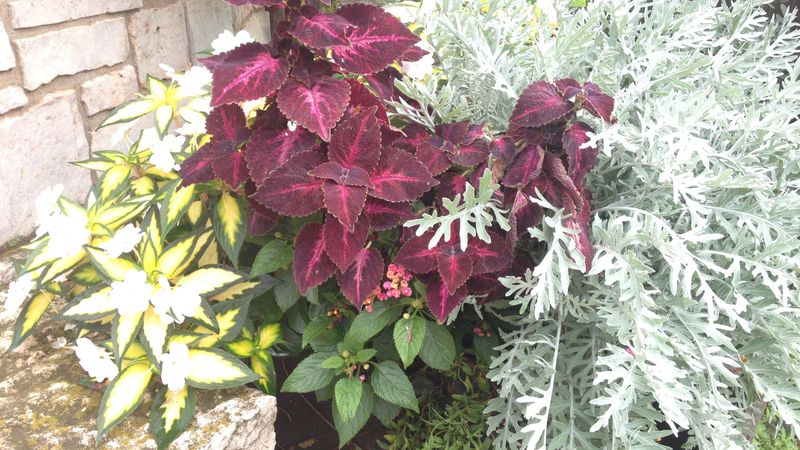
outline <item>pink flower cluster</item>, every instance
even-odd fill
[[[398,299],[402,297],[409,297],[413,294],[409,284],[413,276],[403,267],[395,264],[389,264],[386,274],[387,280],[382,285],[377,287],[369,298],[365,302],[365,308],[368,312],[372,310],[372,304],[376,298],[381,301],[385,301],[391,298]]]

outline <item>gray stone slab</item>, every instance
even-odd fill
[[[11,0],[8,4],[11,15],[11,22],[14,28],[25,28],[58,23],[103,14],[130,10],[142,7],[142,0]]]

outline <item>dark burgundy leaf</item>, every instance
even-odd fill
[[[529,201],[527,196],[523,191],[517,190],[509,214],[509,222],[510,228],[506,235],[506,239],[510,247],[514,248],[521,237],[526,233],[528,229],[537,225],[541,220],[541,208]]]
[[[438,183],[423,164],[412,155],[392,147],[388,147],[383,150],[380,163],[370,176],[374,186],[369,192],[371,196],[392,202],[413,201]]]
[[[431,238],[431,233],[427,233],[422,236],[415,236],[407,240],[398,252],[393,262],[403,266],[412,272],[417,273],[425,273],[433,271],[438,266],[438,248],[429,249],[428,244]]]
[[[217,141],[229,141],[237,143],[241,143],[249,137],[250,131],[247,127],[246,118],[242,109],[235,103],[230,105],[225,105],[215,108],[208,116],[206,123],[207,132]]]
[[[571,214],[584,203],[583,197],[571,178],[568,175],[560,158],[546,151],[544,160],[543,169],[557,184],[554,188],[561,191],[557,197],[550,197],[551,201],[560,202],[567,213]]]
[[[416,158],[430,171],[433,176],[437,176],[443,173],[450,168],[451,164],[450,157],[451,155],[426,142],[427,143],[421,143],[416,149]]]
[[[387,147],[392,146],[395,141],[403,137],[402,131],[389,125],[381,123],[380,130],[381,128],[381,147]]]
[[[569,174],[578,185],[581,185],[586,174],[597,165],[598,149],[594,147],[581,148],[581,146],[589,141],[587,134],[594,131],[587,125],[581,122],[576,122],[564,133],[563,140],[563,147],[567,156]]]
[[[241,151],[234,151],[226,155],[216,158],[212,162],[212,168],[215,176],[226,183],[230,187],[235,190],[249,178],[249,172],[245,160],[245,153]]]
[[[372,87],[380,98],[384,100],[398,100],[398,93],[394,86],[395,81],[403,76],[391,66],[383,71],[372,74],[365,77],[370,86]]]
[[[365,245],[369,231],[368,220],[362,216],[358,219],[352,232],[348,231],[334,216],[328,215],[325,222],[324,229],[325,248],[328,255],[334,262],[338,266],[340,271],[345,271],[350,265],[358,253]]]
[[[430,53],[417,45],[415,45],[407,50],[399,59],[400,61],[407,62],[413,62],[418,61]]]
[[[369,220],[369,224],[371,228],[377,231],[382,231],[390,229],[405,222],[416,218],[410,204],[404,202],[396,203],[392,203],[369,197],[365,203],[364,212]]]
[[[438,202],[443,210],[442,200],[446,198],[449,199],[454,199],[456,195],[463,194],[466,188],[467,178],[462,175],[450,172],[444,175],[440,178],[440,183],[436,191],[436,197]]]
[[[209,144],[207,144],[190,157],[183,161],[179,172],[182,180],[181,186],[188,186],[193,184],[211,182],[215,177],[211,166],[212,160],[207,158],[208,154]]]
[[[227,54],[223,60],[215,65],[213,72],[212,97],[212,106],[230,103],[235,103],[269,96],[282,86],[288,77],[290,63],[284,59],[277,59],[273,57],[265,45],[257,43],[249,43],[238,47]]]
[[[331,47],[332,54],[334,61],[347,71],[360,74],[370,74],[383,70],[393,62],[399,59],[412,47],[421,40],[395,17],[376,6],[364,4],[350,4],[342,7],[336,12],[357,26],[347,34],[349,45],[339,45]]]
[[[575,97],[582,89],[580,83],[574,79],[570,78],[563,79],[557,80],[554,83],[559,92],[561,93],[563,98],[569,100]]]
[[[375,116],[376,106],[360,111],[340,124],[333,135],[329,147],[329,160],[339,163],[346,168],[359,167],[369,172],[373,170],[380,159],[381,151],[381,139],[380,128]]]
[[[241,5],[250,4],[267,7],[275,6],[284,3],[284,0],[227,0],[234,5],[241,6]]]
[[[331,277],[336,270],[336,266],[326,253],[323,235],[323,225],[319,223],[306,223],[295,238],[295,251],[293,259],[293,271],[295,281],[301,293],[305,295],[309,289],[318,286]]]
[[[353,79],[346,80],[350,85],[351,91],[349,112],[351,116],[363,109],[367,109],[374,106],[376,109],[375,115],[378,121],[383,125],[389,125],[389,120],[383,103],[363,84]]]
[[[280,129],[276,130],[263,128],[256,131],[247,146],[245,154],[245,158],[251,173],[251,178],[259,184],[273,171],[280,167],[292,156],[313,149],[317,142],[317,136],[301,127],[297,127],[293,132],[286,129]]]
[[[347,270],[337,275],[338,282],[344,296],[360,311],[363,303],[379,285],[384,272],[384,262],[380,253],[374,248],[364,248],[359,251],[354,261]]]
[[[335,162],[326,162],[309,171],[309,175],[316,177],[335,181],[338,185],[353,186],[370,187],[372,184],[368,173],[363,169],[359,167],[346,168]]]
[[[309,18],[299,15],[293,25],[289,30],[290,34],[307,46],[318,49],[321,49],[338,45],[348,45],[349,42],[346,36],[347,31],[354,26],[343,17],[336,14],[317,14]]]
[[[471,124],[469,127],[467,132],[464,137],[460,143],[462,145],[469,145],[473,143],[478,139],[486,137],[484,131],[485,123],[480,124]]]
[[[469,293],[476,295],[485,295],[491,293],[502,286],[498,280],[498,276],[495,274],[481,274],[477,275],[473,275],[467,282],[466,286]]]
[[[298,55],[291,72],[290,78],[291,78],[307,86],[311,86],[317,81],[323,78],[329,77],[335,73],[332,64],[326,60],[322,59],[317,59],[312,51],[306,48],[300,47]]]
[[[536,81],[528,86],[521,94],[513,111],[510,121],[509,129],[516,129],[522,127],[539,127],[552,122],[568,114],[572,109],[573,103],[564,99],[553,84],[545,81]]]
[[[511,187],[524,186],[531,180],[539,175],[542,169],[544,158],[544,150],[540,147],[529,146],[518,155],[507,169],[504,177],[502,181],[503,185]]]
[[[454,144],[461,144],[464,140],[470,128],[470,121],[461,121],[459,122],[437,125],[435,129],[437,135]]]
[[[307,129],[318,134],[325,141],[330,141],[330,131],[340,119],[346,110],[350,94],[349,84],[345,81],[328,77],[319,80],[310,87],[292,79],[288,80],[278,93],[277,98],[277,104],[286,117]]]
[[[313,178],[308,175],[308,171],[322,163],[323,156],[316,152],[304,152],[294,156],[286,162],[280,170],[274,172],[264,180],[253,197],[256,201],[281,214],[292,216],[304,216],[317,211],[324,206],[322,188],[323,180]]]
[[[430,132],[424,127],[418,124],[413,123],[405,126],[402,131],[404,136],[396,140],[394,146],[410,153],[416,153],[418,146],[424,143],[429,143],[430,139]]]
[[[285,130],[287,127],[288,121],[283,114],[278,108],[276,102],[270,102],[266,108],[258,110],[256,113],[256,117],[253,126],[254,133],[263,130]]]
[[[487,142],[480,140],[482,141],[475,141],[468,145],[463,145],[458,147],[455,152],[448,155],[452,162],[459,165],[466,166],[478,165],[485,161],[489,154]]]
[[[598,85],[588,82],[584,84],[583,88],[585,99],[583,106],[589,112],[601,118],[609,124],[612,120],[612,115],[614,107],[614,98],[603,93]]]
[[[367,194],[367,187],[348,186],[340,185],[330,181],[326,181],[323,185],[324,199],[324,204],[329,213],[336,217],[347,230],[353,231],[365,203]]]
[[[489,144],[489,153],[506,164],[510,164],[515,156],[516,148],[514,141],[511,138],[505,137],[497,138]]]
[[[580,233],[571,236],[575,242],[579,251],[583,254],[586,262],[586,272],[590,271],[594,254],[594,250],[591,240],[590,222],[591,208],[591,193],[585,192],[583,196],[583,203],[580,207],[579,211],[574,215],[564,220],[564,225],[569,228],[577,231]]]
[[[475,239],[470,244],[469,250],[473,261],[473,274],[481,274],[501,271],[511,266],[513,260],[513,256],[505,240],[500,236],[492,232],[488,232],[492,243],[487,243],[479,239]]]
[[[467,294],[466,288],[462,286],[455,293],[451,294],[440,277],[434,276],[426,285],[426,300],[431,311],[440,323],[443,323],[451,312],[466,298]]]
[[[439,248],[439,252],[437,258],[438,273],[446,286],[450,294],[454,294],[460,287],[462,287],[473,273],[473,260],[469,253],[461,251],[457,245],[444,245]]]
[[[251,236],[262,236],[268,233],[275,225],[279,219],[279,215],[269,210],[267,215],[260,211],[252,208],[248,220],[248,234]]]

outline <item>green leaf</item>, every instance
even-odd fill
[[[104,393],[100,405],[97,423],[98,428],[95,441],[100,441],[104,435],[137,408],[141,401],[146,388],[152,376],[152,371],[150,363],[135,363],[122,370],[116,378],[110,382]]]
[[[197,388],[214,389],[236,387],[259,379],[260,377],[234,356],[221,350],[213,348],[209,349],[190,349],[188,358],[189,368],[189,374],[186,378],[186,383]]]
[[[498,353],[494,348],[500,345],[499,340],[496,335],[490,336],[475,336],[473,342],[473,343],[478,361],[488,366],[490,365],[494,356]]]
[[[332,356],[323,361],[319,366],[325,369],[332,369],[336,370],[344,367],[346,363],[344,359],[340,356],[336,355],[337,356]]]
[[[277,392],[277,382],[274,362],[271,355],[264,351],[262,351],[251,357],[251,366],[254,371],[255,372],[262,377],[255,383],[260,390],[269,395],[275,395]]]
[[[396,348],[405,367],[409,366],[420,351],[425,336],[426,328],[426,321],[421,317],[414,317],[409,319],[400,319],[395,324],[393,332],[393,338]]]
[[[46,292],[38,292],[31,300],[26,303],[15,322],[14,327],[14,332],[12,341],[7,350],[9,353],[23,342],[32,331],[56,295]]]
[[[394,424],[394,420],[400,411],[400,407],[384,400],[377,396],[374,399],[373,415],[377,417],[384,426],[388,427]]]
[[[170,391],[167,387],[163,387],[154,398],[150,413],[150,427],[151,433],[155,440],[159,450],[167,449],[172,442],[190,425],[195,412],[196,398],[194,391],[187,386],[182,391]]]
[[[356,409],[356,412],[353,418],[346,420],[339,414],[338,408],[334,405],[332,409],[334,424],[339,435],[339,447],[341,448],[354,437],[355,437],[367,422],[372,412],[373,406],[373,395],[372,391],[368,385],[362,385],[363,390],[360,401]]]
[[[227,192],[223,192],[215,207],[213,218],[213,227],[218,241],[234,266],[238,268],[238,259],[240,251],[247,233],[247,212],[242,199],[234,197]]]
[[[448,370],[452,365],[456,355],[455,344],[452,336],[444,326],[430,321],[426,321],[426,333],[419,355],[423,362],[434,369],[443,370]]]
[[[377,350],[373,349],[363,349],[358,352],[354,357],[356,362],[362,363],[368,361],[372,358],[377,354]]]
[[[291,264],[293,257],[293,251],[291,247],[283,241],[279,240],[272,240],[262,247],[256,256],[251,271],[251,275],[255,276],[273,272],[287,267]]]
[[[324,387],[330,383],[334,375],[334,371],[330,369],[325,369],[321,367],[322,362],[334,355],[331,353],[315,353],[304,359],[292,372],[285,381],[282,387],[281,392],[307,393]]]
[[[290,271],[281,271],[275,275],[281,281],[275,286],[274,290],[276,302],[283,312],[288,311],[291,307],[295,305],[300,298],[301,294]]]
[[[419,412],[417,399],[412,384],[401,368],[394,361],[384,361],[375,365],[375,369],[370,377],[369,381],[377,396],[393,404]]]
[[[348,421],[354,418],[363,393],[362,383],[357,377],[341,378],[335,385],[334,394],[334,399],[336,408],[344,421]]]
[[[402,313],[401,308],[397,307],[386,308],[377,306],[384,304],[380,303],[375,305],[375,307],[372,312],[360,312],[353,320],[345,336],[345,342],[357,342],[363,344],[376,335],[390,323],[398,318]]]
[[[330,331],[329,327],[333,324],[334,319],[332,317],[321,315],[307,324],[303,332],[302,339],[302,347],[304,348],[316,338],[326,332]]]

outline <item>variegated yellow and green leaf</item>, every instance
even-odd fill
[[[251,366],[254,372],[262,377],[256,381],[256,386],[265,393],[269,395],[275,395],[277,392],[277,383],[274,362],[271,355],[265,351],[261,351],[251,357]]]
[[[207,246],[205,250],[201,255],[197,262],[199,268],[208,266],[212,266],[220,264],[220,257],[218,247],[218,245],[213,244]]]
[[[102,202],[114,197],[128,187],[129,182],[129,178],[132,170],[130,166],[126,164],[120,164],[112,167],[103,174],[99,182],[99,193],[98,200]]]
[[[199,230],[172,243],[166,248],[159,258],[157,270],[172,280],[176,279],[179,276],[186,270],[199,255],[210,241],[213,234],[213,230],[209,229]]]
[[[70,274],[69,278],[76,283],[85,286],[90,286],[95,285],[103,281],[103,279],[91,264],[86,263],[78,267]]]
[[[52,293],[46,292],[39,292],[32,297],[24,306],[17,319],[14,326],[14,332],[12,341],[7,351],[11,351],[21,344],[30,334],[52,301],[56,297]]]
[[[120,356],[125,354],[128,348],[134,340],[140,329],[142,324],[143,313],[129,314],[124,315],[118,314],[114,319],[112,326],[112,340],[115,359],[119,364],[122,359]]]
[[[240,299],[247,295],[248,296],[252,296],[252,292],[261,284],[259,281],[254,280],[252,281],[245,281],[229,286],[224,290],[210,297],[210,300],[220,302]]]
[[[156,110],[160,103],[157,99],[145,97],[140,99],[128,102],[116,108],[108,118],[98,127],[101,128],[115,124],[124,123],[132,121],[147,114]]]
[[[124,360],[131,362],[134,362],[138,360],[141,360],[147,357],[147,353],[145,348],[138,342],[134,341],[129,347],[124,356]],[[113,351],[113,347],[109,349]]]
[[[143,222],[143,227],[144,237],[140,244],[139,251],[143,269],[146,273],[151,274],[156,270],[158,259],[163,250],[163,238],[161,232],[160,220],[158,212],[155,208],[151,208],[147,213]]]
[[[223,192],[215,207],[213,218],[213,224],[216,237],[221,246],[234,266],[238,268],[238,256],[245,239],[247,231],[247,214],[243,200],[233,196],[227,192]]]
[[[96,171],[104,172],[115,166],[115,163],[101,158],[92,158],[76,162],[72,162],[72,164],[89,170]]]
[[[168,92],[170,87],[167,83],[160,79],[148,74],[145,81],[149,94],[148,96],[154,99],[158,100],[163,103],[167,103],[168,99]]]
[[[74,201],[64,197],[60,197],[58,200],[58,205],[61,210],[66,216],[71,217],[80,217],[88,220],[88,213],[85,207],[78,203]]]
[[[167,340],[167,334],[170,322],[163,319],[161,315],[157,314],[151,305],[144,313],[142,328],[142,333],[148,352],[156,362],[160,363]]]
[[[195,346],[198,341],[208,335],[189,331],[182,330],[174,332],[169,336],[167,348],[174,343],[181,343],[189,347]]]
[[[215,316],[220,330],[200,340],[197,345],[200,347],[211,347],[221,342],[227,342],[236,338],[244,325],[246,319],[249,306],[249,300],[244,301],[228,302],[215,305]],[[208,333],[212,331],[200,326],[195,332],[204,333]]]
[[[239,282],[243,279],[243,275],[222,266],[208,266],[196,270],[177,281],[176,286],[184,286],[203,295],[211,295],[224,290],[229,286]]]
[[[103,250],[93,247],[85,247],[87,253],[93,265],[100,274],[109,281],[121,281],[129,271],[139,269],[136,264],[129,260],[124,258],[112,258]]]
[[[102,225],[101,229],[104,227],[112,231],[128,223],[134,218],[140,215],[147,207],[155,195],[151,195],[142,196],[122,202],[117,205],[107,205],[99,206],[96,212],[90,217],[90,221],[93,225],[92,231],[94,234],[94,226]]]
[[[187,217],[192,225],[197,225],[200,221],[202,219],[205,208],[204,202],[197,200],[191,203],[187,211]]]
[[[162,234],[166,235],[180,220],[192,206],[195,192],[195,185],[181,188],[180,186],[181,180],[174,180],[167,183],[164,188],[165,194],[160,210],[161,218]],[[201,211],[202,215],[202,202],[199,202]]]
[[[202,300],[196,311],[191,317],[187,317],[187,320],[204,328],[212,331],[212,334],[219,332],[219,325],[217,322],[216,316],[213,309],[206,300]],[[206,332],[201,334],[207,334]]]
[[[263,324],[257,334],[257,344],[260,350],[265,350],[271,347],[282,338],[282,332],[280,323]]]
[[[62,320],[75,320],[88,321],[102,318],[116,312],[116,304],[110,296],[111,288],[106,286],[102,286],[88,290],[71,302],[60,312],[56,318]]]
[[[44,274],[40,279],[40,283],[47,283],[70,271],[75,267],[87,260],[85,250],[80,251],[67,257],[58,258],[48,266]]]
[[[157,187],[156,183],[151,177],[147,176],[142,176],[130,181],[131,190],[135,193],[133,194],[140,196],[152,194],[156,191]]]
[[[202,349],[189,349],[189,373],[185,381],[191,386],[206,389],[214,389],[236,387],[256,380],[260,377],[234,356],[221,350],[212,348]]]
[[[96,438],[98,442],[108,431],[119,423],[139,406],[147,386],[152,376],[152,365],[148,362],[133,364],[123,369],[115,379],[111,381],[103,396],[97,421],[98,428]]]
[[[166,387],[162,388],[154,398],[150,414],[150,429],[159,450],[166,449],[190,424],[194,415],[196,402],[195,391],[187,386],[182,391],[171,391]]]
[[[244,337],[242,337],[231,342],[225,344],[225,347],[232,353],[239,358],[244,358],[249,357],[255,354],[256,348],[252,340]]]
[[[155,127],[158,132],[159,136],[163,138],[166,134],[174,116],[174,108],[170,105],[166,104],[158,107],[155,112]]]

